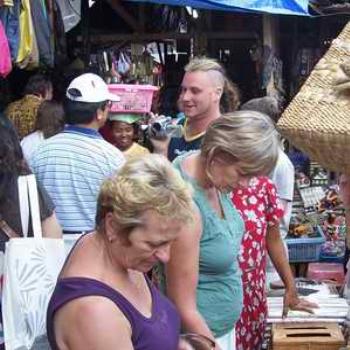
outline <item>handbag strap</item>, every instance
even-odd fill
[[[26,176],[19,176],[18,179],[18,195],[19,197],[20,215],[23,237],[27,237],[28,236],[29,214],[29,207],[28,196],[27,183]]]
[[[28,236],[29,214],[31,215],[33,234],[35,238],[42,238],[42,232],[40,216],[40,211],[37,186],[35,176],[32,174],[24,176],[20,176],[18,179],[18,187],[20,208],[22,229],[24,238]]]

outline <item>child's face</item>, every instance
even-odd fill
[[[132,124],[129,124],[125,122],[117,121],[112,121],[112,125],[111,126],[114,143],[116,147],[123,151],[127,150],[133,143],[134,133],[134,128]]]

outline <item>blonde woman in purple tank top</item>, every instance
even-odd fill
[[[47,332],[51,347],[55,350],[81,349],[126,350],[179,350],[180,319],[173,304],[156,290],[145,275],[157,262],[168,262],[171,244],[186,227],[192,224],[193,210],[192,193],[190,188],[166,159],[158,155],[147,155],[142,158],[127,162],[115,178],[106,180],[101,187],[97,205],[96,230],[83,236],[74,247],[60,275],[48,308],[47,321]]]

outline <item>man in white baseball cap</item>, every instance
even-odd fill
[[[109,92],[107,84],[103,80],[102,78],[95,74],[89,73],[85,73],[76,78],[72,81],[67,89],[66,93],[66,97],[73,101],[80,102],[95,103],[107,101],[117,102],[120,101],[120,97],[116,95]]]
[[[123,154],[115,147],[104,140],[98,131],[106,123],[110,105],[114,101],[120,101],[119,96],[109,93],[107,84],[97,75],[91,73],[87,73],[79,76],[72,81],[68,87],[64,104],[66,124],[64,131],[46,140],[33,156],[31,166],[38,179],[44,186],[50,195],[56,207],[56,214],[65,234],[78,234],[92,231],[95,226],[96,201],[100,186],[103,180],[118,171],[125,161]]]

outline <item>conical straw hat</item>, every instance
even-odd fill
[[[332,43],[331,47],[317,64],[307,80],[298,93],[284,112],[277,125],[280,133],[290,140],[292,144],[306,153],[314,160],[330,170],[350,173],[350,20],[341,33]]]

